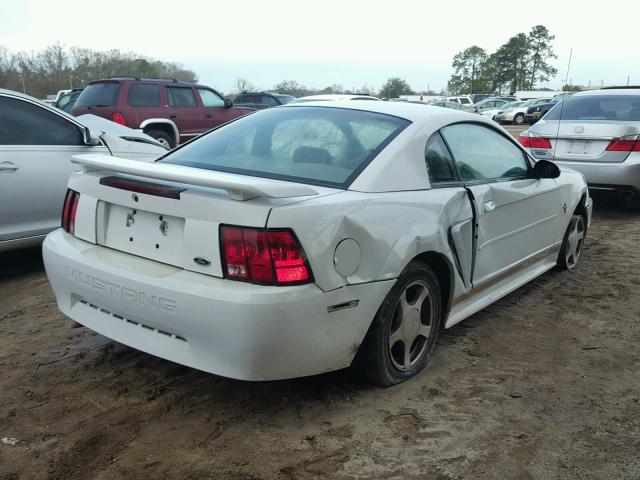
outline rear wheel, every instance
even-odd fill
[[[524,114],[520,113],[516,114],[513,120],[513,123],[516,125],[523,125],[525,122],[525,118]]]
[[[175,142],[167,132],[160,130],[149,130],[146,134],[150,136],[163,145],[171,148],[175,148]]]
[[[439,331],[441,322],[441,302],[440,289],[436,275],[430,267],[420,262],[412,262],[401,275],[383,302],[365,339],[354,365],[371,382],[381,386],[390,386],[404,381],[416,375],[427,365]]]
[[[564,269],[569,270],[575,267],[579,260],[583,247],[586,234],[586,224],[583,216],[575,213],[572,217],[564,237],[563,242],[558,259],[558,265]]]

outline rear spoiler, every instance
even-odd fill
[[[232,199],[243,201],[258,197],[282,198],[318,195],[318,191],[309,186],[281,181],[182,166],[162,163],[151,163],[98,154],[73,156],[72,162],[81,165],[84,172],[105,170],[149,178],[225,190],[229,193]]]

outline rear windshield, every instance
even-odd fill
[[[396,136],[411,123],[407,120],[379,113],[337,108],[304,106],[264,110],[242,118],[199,138],[165,157],[161,162],[219,171],[342,188],[346,188],[379,152]]]
[[[90,106],[94,107],[105,106],[114,106],[117,104],[118,96],[121,86],[120,82],[101,82],[88,85],[82,92],[77,101],[75,107],[85,107]]]
[[[604,121],[608,120],[615,121],[640,121],[640,95],[587,95],[583,96],[575,96],[567,97],[546,114],[544,120],[557,120],[580,121],[593,120]]]

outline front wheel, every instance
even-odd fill
[[[354,365],[372,383],[382,386],[388,386],[400,383],[414,376],[426,367],[435,344],[440,327],[442,312],[440,289],[436,275],[429,266],[420,262],[412,262],[400,276],[394,286],[385,298],[365,339]]]
[[[574,214],[571,219],[567,228],[557,262],[560,267],[566,270],[573,269],[578,263],[583,247],[586,234],[586,224],[583,216],[578,214]]]

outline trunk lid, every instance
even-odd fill
[[[630,136],[640,135],[640,128],[633,124],[627,123],[600,121],[546,121],[540,122],[530,129],[530,133],[550,139],[553,160],[562,161],[601,162],[622,163],[628,156],[630,152],[614,151],[608,151],[607,148],[613,139]],[[535,157],[549,159],[548,152],[538,151],[534,148],[532,152]]]
[[[192,271],[219,277],[223,276],[220,252],[219,227],[223,224],[262,228],[266,226],[271,209],[340,191],[335,189],[204,170],[174,165],[141,162],[92,155],[76,157],[75,161],[83,166],[84,171],[73,175],[68,186],[80,193],[75,235],[87,241],[110,248]]]

